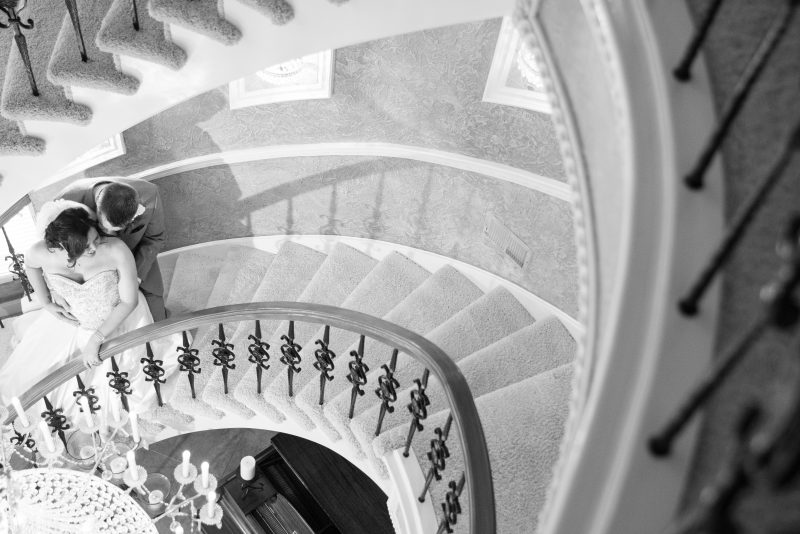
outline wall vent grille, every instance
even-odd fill
[[[490,213],[486,218],[484,232],[490,242],[496,246],[520,267],[524,267],[526,261],[530,252],[529,246],[525,243],[500,221],[497,217]]]

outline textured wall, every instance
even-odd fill
[[[226,86],[189,100],[131,128],[124,133],[128,154],[92,169],[87,174],[94,176],[134,173],[158,164],[231,149],[278,144],[356,141],[369,142],[388,142],[435,148],[507,164],[553,178],[563,179],[563,170],[550,116],[532,111],[481,102],[483,92],[501,22],[496,19],[399,36],[350,47],[336,51],[333,97],[329,99],[279,103],[229,111]]]
[[[211,240],[257,235],[296,234],[334,234],[385,240],[442,254],[480,267],[517,283],[573,315],[577,313],[577,274],[571,210],[567,203],[523,187],[451,168],[402,159],[353,157],[308,157],[280,159],[208,168],[179,174],[157,180],[167,208],[168,249]],[[483,225],[488,212],[496,216],[531,247],[533,252],[523,270],[483,238]]]

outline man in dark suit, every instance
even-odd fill
[[[163,296],[164,289],[161,274],[156,258],[165,245],[164,212],[157,186],[147,181],[117,177],[112,178],[86,179],[78,180],[61,191],[57,197],[82,203],[97,213],[99,229],[102,234],[120,238],[132,251],[135,259],[140,288],[146,299],[155,321],[166,319],[166,313]]]

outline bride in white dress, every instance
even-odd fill
[[[110,402],[120,402],[115,391],[110,389],[106,373],[112,371],[110,360],[101,363],[98,356],[99,347],[106,340],[154,322],[145,299],[139,289],[133,254],[122,241],[113,237],[101,237],[97,231],[94,213],[82,204],[64,200],[58,200],[44,205],[36,219],[41,238],[25,255],[26,271],[42,310],[26,330],[23,338],[0,371],[0,395],[7,403],[11,397],[19,396],[41,379],[71,359],[80,358],[89,371],[81,374],[86,387],[94,387],[100,406],[108,408]],[[114,356],[121,371],[128,371],[133,393],[129,401],[141,413],[149,409],[153,418],[173,420],[163,422],[171,426],[181,425],[179,414],[173,410],[155,407],[152,382],[146,382],[140,361],[146,355],[144,345]],[[156,358],[163,361],[167,377],[176,367],[175,348],[179,342],[174,335],[151,343]],[[75,413],[75,383],[70,381],[47,396],[54,406],[63,408],[66,414]]]

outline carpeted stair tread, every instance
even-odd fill
[[[359,251],[343,244],[338,244],[328,256],[298,301],[340,306],[376,266],[378,261]],[[302,348],[301,355],[301,368],[305,371],[294,375],[294,393],[299,392],[302,387],[310,381],[318,378],[318,372],[312,367],[316,360],[314,354],[319,345],[315,343],[320,333],[318,323],[295,323],[295,339]],[[288,401],[288,382],[282,368],[273,373],[265,391],[265,399],[269,402],[278,402],[285,407]],[[280,347],[281,343],[280,336],[287,333],[289,323],[285,321],[279,325],[270,342],[275,347]]]
[[[185,64],[187,57],[186,52],[166,38],[164,25],[151,17],[146,8],[146,2],[137,2],[139,23],[139,32],[133,28],[131,12],[131,5],[129,0],[114,0],[102,22],[100,30],[96,37],[96,43],[99,49],[110,53],[130,56],[162,65],[175,70],[179,69]]]
[[[234,245],[226,248],[223,265],[219,271],[213,288],[209,295],[204,307],[209,308],[240,303],[247,301],[264,276],[275,256],[253,248]],[[215,347],[211,342],[219,337],[219,326],[215,325],[200,328],[192,344],[192,348],[198,351],[197,355],[200,359],[200,373],[194,376],[196,398],[192,398],[189,380],[178,381],[170,400],[176,408],[193,415],[205,415],[219,418],[224,417],[224,412],[201,396],[205,386],[217,366],[212,352]],[[228,339],[235,329],[235,325],[222,325]]]
[[[541,373],[569,363],[573,360],[576,346],[570,334],[556,317],[551,316],[524,328],[474,353],[457,363],[467,382],[474,397],[479,397]],[[372,438],[379,418],[380,405],[376,404],[363,412],[351,422],[351,429],[363,446]],[[430,402],[430,410],[438,410],[447,405],[447,400],[440,382],[433,375],[429,380],[426,392]],[[397,410],[393,413],[387,413],[382,424],[382,431],[388,431],[395,426],[407,424],[407,410]],[[398,393],[395,405],[404,407],[409,403],[411,391],[417,387],[410,385]]]
[[[238,325],[230,339],[238,356],[238,364],[229,374],[229,395],[224,395],[221,371],[217,370],[213,373],[203,394],[208,398],[215,398],[215,405],[230,411],[250,412],[254,409],[263,415],[274,420],[280,421],[284,418],[265,402],[262,395],[256,393],[256,370],[247,360],[248,335],[254,333],[254,322],[245,322]],[[259,286],[252,295],[251,301],[294,301],[300,296],[324,261],[327,255],[287,240],[281,247]],[[278,325],[280,321],[263,321],[262,326],[262,339],[266,340]],[[279,366],[279,347],[272,347],[270,351],[270,367]]]
[[[43,139],[25,135],[21,132],[16,122],[0,116],[0,156],[36,156],[44,154],[45,150],[45,143]],[[3,180],[0,176],[0,184]]]
[[[157,261],[162,275],[162,279],[164,287],[165,300],[168,298],[173,277],[178,254],[170,254],[157,257]]]
[[[341,305],[341,307],[380,317],[389,312],[431,276],[430,273],[402,254],[395,252],[385,257],[377,266],[361,279],[357,286]],[[342,382],[347,369],[348,349],[353,343],[358,343],[358,334],[334,328],[331,332],[330,349],[338,356],[335,361],[337,367],[330,373]],[[310,372],[295,377],[296,384],[295,392],[299,392],[307,383],[319,384],[319,372],[311,366],[315,360],[314,352],[318,347],[313,341],[322,338],[323,329],[319,329],[313,337],[304,345],[303,358]],[[288,396],[287,381],[277,380],[270,388],[272,395],[282,402],[281,406],[296,412],[300,410]]]
[[[216,280],[223,265],[228,250],[224,247],[205,247],[201,249],[189,250],[179,253],[175,266],[169,293],[166,299],[166,307],[175,315],[198,310],[204,308],[215,285]]]
[[[62,20],[61,16],[66,10],[62,3],[58,7],[46,2],[29,2],[22,16],[23,20],[32,19],[35,25],[33,30],[21,29],[26,38],[30,60],[39,95],[34,97],[29,81],[28,73],[17,47],[10,37],[12,32],[5,32],[2,46],[4,54],[3,63],[0,67],[4,69],[5,75],[0,102],[0,113],[8,119],[20,121],[29,120],[41,120],[79,124],[88,124],[93,114],[88,106],[72,102],[66,95],[63,88],[50,82],[47,77],[47,67],[54,43],[61,27]],[[59,16],[52,16],[55,9]]]
[[[110,54],[101,51],[93,41],[100,28],[108,3],[103,0],[77,0],[77,7],[83,39],[87,54],[87,62],[82,61],[79,51],[78,42],[69,14],[64,15],[63,21],[48,64],[47,75],[51,82],[58,85],[85,87],[130,95],[135,93],[139,86],[139,79],[121,72],[116,67],[114,57]]]
[[[446,322],[427,334],[426,338],[433,342],[456,362],[532,323],[533,319],[524,308],[505,288],[498,287],[463,309]],[[367,415],[357,423],[359,415],[370,409],[377,409],[377,397],[371,397],[372,402],[357,402],[353,420],[349,420],[349,400],[345,393],[334,400],[325,410],[328,420],[342,437],[348,440],[354,448],[373,460],[369,432],[374,431],[377,418],[369,420]],[[414,379],[421,378],[425,368],[408,354],[399,353],[394,377],[400,384],[400,388],[405,388],[413,384]],[[377,367],[371,369],[368,378],[369,390],[375,390],[383,371]],[[386,415],[385,427],[392,428],[402,416],[402,411]],[[404,405],[408,402],[398,400],[399,404]]]
[[[148,7],[150,15],[157,20],[186,28],[227,45],[235,44],[241,37],[241,33],[238,28],[220,16],[217,0],[150,0]]]
[[[256,10],[270,19],[275,25],[283,25],[294,19],[294,10],[291,4],[284,0],[238,0],[242,3]]]
[[[558,454],[567,416],[573,369],[572,364],[566,364],[480,397],[476,403],[489,452],[497,509],[498,533],[535,532],[539,513],[544,501]],[[446,443],[451,454],[441,481],[432,483],[431,494],[438,515],[447,489],[447,482],[453,479],[457,480],[463,470],[463,452],[458,441],[458,434],[454,426]],[[448,411],[443,411],[429,417],[424,423],[425,430],[416,434],[412,444],[413,451],[425,473],[429,465],[426,455],[436,427],[444,425]],[[381,456],[404,445],[408,426],[396,428],[374,440],[375,453]],[[455,532],[468,533],[467,524],[458,524]],[[461,498],[462,506],[467,502],[466,498]]]
[[[423,335],[438,327],[462,309],[482,296],[481,290],[457,270],[449,266],[445,266],[429,277],[383,318]],[[316,423],[327,431],[332,439],[339,439],[340,435],[331,425],[326,416],[318,406],[318,391],[312,384],[302,390],[297,399],[297,404],[312,416]],[[345,364],[339,363],[344,370],[337,374],[337,378],[326,386],[328,403],[338,404],[338,413],[348,409],[350,385],[342,374],[346,371]],[[388,363],[391,355],[391,349],[373,340],[368,340],[365,346],[365,361],[371,369],[379,369],[382,363]],[[358,345],[353,345],[342,354],[349,358],[350,350],[355,350]]]

